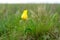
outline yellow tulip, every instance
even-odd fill
[[[25,9],[22,14],[21,17],[24,21],[25,20],[28,18],[27,12],[28,14],[28,10],[26,9]]]

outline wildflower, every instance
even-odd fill
[[[28,10],[26,9],[25,9],[22,14],[21,17],[24,21],[25,20],[28,18],[27,12],[28,14]]]

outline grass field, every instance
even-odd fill
[[[60,40],[60,5],[58,4],[0,4],[0,40]],[[26,20],[21,19],[21,16],[24,9],[27,9],[28,11],[28,19]]]

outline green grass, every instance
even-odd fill
[[[0,4],[0,40],[48,40],[46,39],[51,40],[59,40],[59,38],[60,36],[57,35],[60,35],[59,33],[60,33],[60,25],[59,21],[60,19],[59,15],[59,11],[55,11],[58,10],[60,10],[58,7],[60,6],[58,4],[54,5],[50,4]],[[28,20],[25,20],[25,21],[21,19],[21,15],[24,9],[27,9],[28,11],[28,18],[29,16]],[[54,8],[55,6],[55,10]]]

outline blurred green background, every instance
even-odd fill
[[[60,4],[0,4],[0,40],[60,40]],[[21,15],[25,8],[26,9],[28,10],[28,20],[25,20],[25,21],[21,19]]]

